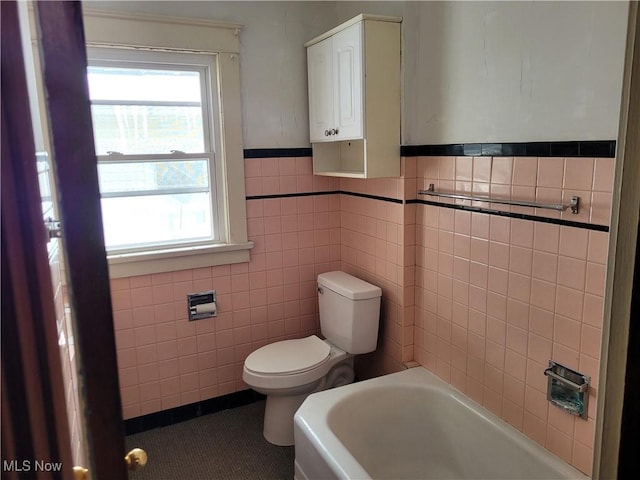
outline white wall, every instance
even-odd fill
[[[416,83],[407,86],[406,117],[405,141],[409,144],[431,143],[578,140],[607,140],[616,139],[622,79],[627,11],[627,3],[605,2],[509,2],[501,3],[481,2],[421,3],[417,5],[416,17],[421,28],[416,38]]]
[[[524,2],[424,2],[339,2],[338,21],[343,21],[362,11],[403,16],[404,101],[403,106],[403,144],[429,144],[574,140],[616,140],[621,90],[628,6],[627,2],[550,2],[546,1]]]
[[[306,60],[303,43],[360,12],[403,16],[404,95],[402,123],[402,143],[411,145],[480,142],[505,142],[616,139],[617,133],[628,3],[624,2],[336,2],[90,2],[84,4],[93,7],[226,20],[245,24],[242,34],[242,82],[245,148],[299,147],[308,145]]]

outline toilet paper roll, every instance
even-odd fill
[[[208,303],[200,304],[195,306],[195,313],[197,314],[210,313],[216,314],[217,310],[217,307],[215,302],[210,302],[212,303]]]

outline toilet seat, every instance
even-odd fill
[[[330,359],[330,345],[313,335],[305,338],[280,341],[266,345],[251,353],[245,360],[245,368],[254,374],[272,376],[300,374],[317,368]]]

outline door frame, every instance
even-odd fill
[[[639,422],[640,416],[636,410],[640,396],[638,383],[640,372],[640,329],[637,324],[640,295],[638,244],[640,209],[640,13],[637,1],[630,1],[629,7],[624,77],[623,82],[617,150],[617,161],[614,181],[605,300],[599,387],[593,465],[593,477],[597,479],[626,478],[637,470],[636,462]]]
[[[49,153],[57,189],[63,249],[67,275],[68,302],[72,313],[81,407],[90,477],[94,479],[127,480],[123,424],[108,270],[103,234],[96,160],[86,73],[87,64],[81,2],[55,2],[33,2],[37,28],[51,149]],[[64,469],[57,478],[72,478],[69,438],[60,356],[37,178],[33,138],[16,3],[12,1],[2,4],[2,233],[3,327],[16,326],[17,341],[12,346],[8,336],[3,335],[2,365],[3,419],[14,418],[27,407],[30,421],[28,432],[20,424],[7,428],[2,424],[3,456],[23,452],[27,460],[63,461]],[[5,403],[4,398],[20,394],[36,399],[22,408],[16,401]],[[23,359],[35,356],[42,364],[45,355],[48,368],[33,369]],[[8,369],[22,361],[23,371]],[[12,293],[11,302],[6,301],[5,290]],[[16,196],[13,201],[4,199],[12,193]]]
[[[35,150],[28,98],[26,77],[21,46],[17,4],[13,2],[3,2],[1,20],[2,95],[1,110],[1,205],[2,347],[1,351],[2,413],[2,444],[3,476],[18,479],[23,471],[32,471],[36,460],[56,463],[61,461],[64,469],[53,478],[71,478],[71,453],[61,361],[57,338],[57,328],[37,175]],[[5,461],[10,462],[6,472]]]

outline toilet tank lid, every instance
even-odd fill
[[[355,300],[368,299],[382,296],[381,288],[341,271],[332,271],[318,275],[318,284],[323,287],[327,288],[343,296]]]

